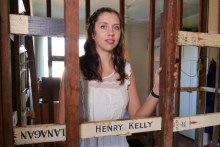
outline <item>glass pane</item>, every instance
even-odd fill
[[[64,56],[65,54],[65,44],[64,46],[65,42],[64,38],[60,37],[61,38],[55,37],[53,37],[52,40],[52,56]]]
[[[62,77],[64,69],[64,62],[62,61],[53,61],[52,64],[52,77]]]
[[[84,44],[86,40],[85,38],[80,38],[79,41],[79,56],[81,56],[85,54],[84,49]]]

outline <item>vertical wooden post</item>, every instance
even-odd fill
[[[1,57],[0,58],[0,67],[1,75],[0,79],[1,83],[1,87],[0,106],[0,111],[2,115],[0,115],[0,146],[13,146],[13,136],[12,111],[12,101],[11,74],[11,61],[10,50],[9,23],[9,14],[8,16],[9,10],[9,1],[5,0],[0,0],[0,13],[1,19],[0,26],[0,53]]]
[[[86,10],[85,9],[86,13],[85,19],[86,18],[85,20],[87,21],[85,22],[87,25],[88,21],[88,20],[90,16],[90,0],[86,0],[85,8]]]
[[[4,146],[3,143],[4,145],[3,138],[4,134],[3,127],[3,105],[2,101],[3,97],[2,85],[3,81],[2,76],[2,72],[0,72],[0,146]],[[2,29],[5,24],[4,24],[2,20],[1,19],[0,26],[0,57],[2,57],[2,52],[3,54],[2,50],[4,49],[2,49],[3,45],[2,47],[3,39],[3,34]],[[2,7],[5,7],[5,4],[3,4],[3,0],[0,0],[0,18],[4,18],[6,16],[3,16],[3,12],[1,11],[6,10]],[[2,60],[0,60],[0,71],[3,71],[2,64]],[[6,5],[7,7],[7,4]]]
[[[155,0],[150,0],[150,13],[149,30],[149,38],[148,55],[148,66],[150,70],[148,70],[148,74],[146,75],[149,75],[150,83],[148,91],[149,93],[152,88],[153,88],[154,76],[154,58],[155,56],[154,51],[154,47],[155,31]],[[155,132],[148,132],[147,135],[148,145],[153,146],[155,145],[154,140],[154,136]]]
[[[125,29],[125,19],[124,14],[125,16],[125,0],[120,0],[119,3],[120,1],[119,5],[120,9],[120,13],[122,20],[123,24],[122,25]]]
[[[207,48],[205,47],[199,47],[198,52],[199,50],[199,65],[198,80],[198,87],[206,86],[206,76],[201,76],[204,75],[206,72],[206,64]],[[207,24],[208,16],[207,18],[208,10],[208,0],[200,0],[199,13],[199,32],[207,32]],[[199,91],[197,97],[197,114],[201,114],[205,113],[205,106],[206,96],[206,92]],[[198,128],[200,129],[196,129],[196,136],[195,134],[196,146],[198,147],[203,146],[203,138],[204,128]]]
[[[163,147],[172,147],[173,143],[173,115],[174,107],[173,109],[174,91],[174,79],[173,75],[174,71],[174,63],[175,65],[174,57],[176,45],[175,43],[176,33],[176,26],[175,22],[176,18],[176,12],[177,4],[175,0],[166,0],[168,1],[164,1],[164,11],[163,24],[163,28],[161,34],[161,39],[162,43],[160,51],[160,62],[162,66],[163,70],[161,73],[160,80],[160,94],[161,98],[160,103],[160,112],[162,117],[161,132],[161,137],[160,146]]]
[[[33,100],[33,104],[35,115],[35,124],[40,124],[41,122],[40,108],[39,103],[38,85],[37,82],[36,66],[35,62],[29,62],[30,74],[31,82],[32,96]],[[25,46],[27,50],[28,56],[28,60],[31,61],[35,60],[34,47],[33,39],[32,36],[25,36]],[[29,0],[25,0],[27,1],[24,1],[24,5],[26,10],[25,15],[31,15],[30,5],[30,1]]]
[[[79,78],[79,54],[78,48],[79,26],[79,1],[77,0],[65,0],[65,13],[64,17],[65,21],[65,46],[66,50],[65,55],[65,78],[64,76],[65,84],[65,112],[66,132],[66,143],[67,147],[79,147],[79,89]]]
[[[182,50],[182,46],[178,46],[177,45],[175,54],[176,62],[180,63],[179,64],[178,73],[179,73],[178,78],[176,81],[175,86],[176,90],[175,88],[175,110],[174,114],[176,118],[177,117],[179,116],[180,104],[180,87],[181,71],[181,58]],[[182,30],[183,8],[183,0],[178,0],[177,3],[177,24],[176,29],[177,31]],[[174,134],[174,146],[177,146],[179,133],[177,132],[175,133]]]
[[[220,82],[220,77],[219,79],[220,73],[220,52],[218,49],[218,54],[216,64],[217,62],[216,69],[216,80],[215,85],[216,91],[214,105],[214,112],[219,112],[220,110],[220,102],[219,98],[220,98],[219,94],[217,94],[217,89],[219,88]],[[213,132],[212,141],[212,145],[213,147],[217,147],[218,146],[219,130],[219,126],[213,126]],[[220,32],[220,17],[219,19],[220,15],[220,2],[218,1],[216,1],[218,9],[218,13],[217,14],[218,18],[217,19],[218,22],[218,26],[217,31],[219,35]]]
[[[150,75],[150,85],[148,91],[149,91],[153,88],[154,76],[154,43],[155,27],[155,0],[150,0],[150,14],[149,29],[149,47],[148,52],[149,50],[148,54],[149,54],[148,58],[148,62],[149,64],[150,70],[148,70],[148,75]]]

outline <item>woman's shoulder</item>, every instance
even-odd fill
[[[132,70],[130,62],[126,61],[125,66],[125,73],[130,77]]]
[[[125,72],[127,70],[131,70],[131,65],[129,61],[126,61],[125,66]]]

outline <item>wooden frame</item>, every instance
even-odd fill
[[[107,122],[102,122],[88,123],[79,125],[79,110],[77,109],[79,105],[79,82],[76,76],[79,76],[78,65],[78,54],[77,50],[71,51],[72,47],[77,49],[78,45],[77,43],[78,31],[78,17],[72,17],[72,13],[78,16],[78,1],[67,0],[65,3],[65,30],[57,32],[55,29],[55,34],[47,31],[43,33],[35,32],[29,33],[32,32],[28,29],[24,29],[26,34],[31,35],[42,35],[46,36],[55,35],[61,35],[61,36],[65,34],[66,38],[67,50],[68,55],[65,59],[68,67],[67,75],[65,79],[66,83],[65,90],[66,95],[68,104],[66,106],[66,116],[69,116],[66,120],[66,125],[59,125],[58,128],[62,127],[62,132],[66,126],[66,138],[68,146],[79,146],[79,136],[79,132],[82,132],[81,135],[85,133],[84,129],[92,126],[94,132],[94,127],[102,125],[107,123],[111,125],[115,123],[120,125],[120,123],[128,124],[135,124],[138,128],[131,131],[125,129],[125,132],[119,135],[123,135],[145,131],[154,131],[154,129],[150,130],[137,130],[140,128],[146,128],[146,122],[156,122],[157,126],[155,130],[162,129],[163,133],[165,126],[158,125],[159,123],[163,123],[163,121],[169,120],[168,127],[168,135],[163,134],[162,138],[162,142],[164,142],[166,138],[171,137],[172,131],[178,131],[186,129],[186,125],[190,129],[195,128],[199,128],[204,127],[210,125],[220,125],[219,118],[219,113],[208,114],[204,116],[205,115],[199,115],[172,119],[163,117],[161,122],[161,117],[144,119],[134,120],[115,121]],[[9,56],[9,47],[8,40],[4,40],[9,38],[9,19],[7,13],[8,6],[0,0],[1,8],[1,15],[3,19],[4,24],[1,24],[5,30],[1,29],[1,35],[8,37],[1,37],[1,54],[1,68],[4,73],[1,73],[1,84],[3,79],[11,82],[9,67],[10,67]],[[8,113],[2,113],[1,119],[2,125],[4,130],[0,130],[1,139],[4,134],[4,143],[0,143],[0,144],[12,146],[13,141],[12,134],[10,135],[12,131],[12,122],[8,115],[12,114],[11,109],[6,107],[11,105],[10,84],[5,83],[1,88],[1,106],[3,111]],[[175,60],[171,59],[165,64],[172,63],[170,66],[164,69],[169,72]],[[160,92],[169,98],[173,91],[172,87],[168,87],[171,88],[167,90],[168,95],[169,96],[165,95],[165,91]],[[173,18],[169,14],[175,8],[172,8],[164,17],[172,18],[170,23],[173,23]],[[168,86],[173,83],[172,79],[167,78],[169,80],[164,82]],[[163,34],[168,36],[164,36],[167,40],[169,37],[169,32],[173,31],[169,30]],[[19,127],[15,127],[13,131],[18,132],[17,129],[21,130],[25,128]],[[173,139],[169,139],[165,146],[169,146]],[[210,39],[208,34],[203,34],[209,37],[203,37],[202,36],[203,40]],[[51,126],[53,129],[56,125],[51,124],[47,124],[46,127]],[[210,44],[206,43],[202,43],[203,46],[210,46]],[[165,50],[166,54],[173,56],[170,52]],[[172,43],[167,45],[173,46],[175,43],[172,39]],[[73,72],[76,77],[69,77]],[[37,128],[39,126],[36,125],[32,126],[27,126]],[[166,100],[164,104],[168,104],[170,102]],[[207,123],[208,120],[215,120],[210,123],[210,122]],[[173,110],[170,106],[168,112]],[[2,99],[7,96],[10,99]],[[170,5],[166,5],[166,11],[169,6]],[[174,128],[170,126],[174,123]],[[46,126],[40,125],[40,128]],[[56,23],[52,23],[52,25],[56,25]],[[180,122],[187,122],[185,123],[178,123]],[[68,22],[66,21],[68,16]],[[53,19],[49,19],[49,23],[50,21]],[[62,28],[62,25],[58,27]],[[74,68],[73,65],[77,65]],[[169,74],[168,77],[172,77]],[[75,106],[73,110],[72,106]],[[16,33],[12,31],[11,33]],[[168,1],[168,3],[172,2]],[[64,32],[63,34],[60,32]]]
[[[106,121],[98,122],[82,123],[80,126],[80,138],[87,138],[105,136],[111,135],[115,135],[128,136],[134,133],[147,132],[152,131],[156,131],[161,130],[162,117],[152,117],[150,118],[142,119],[128,120],[124,120]],[[15,143],[16,145],[36,143],[47,142],[65,141],[67,136],[66,135],[66,125],[50,124],[42,124],[44,125],[39,125],[19,127],[15,127],[14,129]],[[209,114],[204,114],[192,116],[180,117],[174,117],[173,122],[174,126],[172,127],[172,131],[175,132],[192,129],[200,128],[210,126],[215,126],[220,124],[220,119],[215,119],[220,117],[220,113],[211,113]]]

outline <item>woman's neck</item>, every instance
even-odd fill
[[[100,72],[102,76],[103,77],[107,76],[114,72],[114,67],[112,57],[112,55],[110,54],[104,56],[102,56],[104,55],[100,56],[101,63]]]

